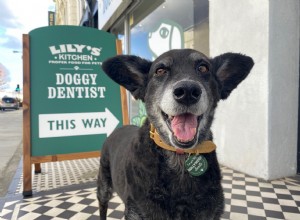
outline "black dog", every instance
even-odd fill
[[[184,49],[180,50],[172,50],[165,53],[152,62],[143,59],[136,56],[122,55],[109,59],[103,63],[103,69],[114,81],[123,86],[136,98],[145,102],[148,118],[141,128],[134,126],[125,126],[116,130],[109,136],[104,144],[101,154],[97,193],[100,209],[100,219],[105,220],[107,212],[108,202],[111,198],[113,192],[115,190],[125,204],[125,219],[133,220],[137,219],[168,220],[174,219],[189,220],[204,219],[202,220],[220,219],[224,208],[224,198],[221,183],[221,174],[210,129],[218,101],[227,98],[231,92],[241,81],[245,79],[254,64],[250,57],[233,53],[227,53],[211,59],[201,53],[191,49]]]

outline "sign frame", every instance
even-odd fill
[[[30,65],[30,38],[29,34],[23,34],[23,197],[32,196],[32,184],[33,164],[35,167],[35,173],[41,173],[41,168],[40,163],[62,161],[67,160],[82,159],[96,157],[100,157],[101,153],[99,148],[99,151],[82,152],[76,153],[61,154],[41,156],[32,156],[31,151],[31,142],[32,144],[31,135],[31,103],[30,96],[31,98]],[[123,125],[128,125],[129,123],[128,105],[127,98],[127,93],[124,87],[120,86],[120,93]],[[118,55],[122,54],[122,44],[121,40],[116,40],[116,54]]]

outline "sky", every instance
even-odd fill
[[[7,90],[10,91],[15,89],[17,84],[19,84],[22,90],[23,79],[22,48],[22,34],[28,34],[31,30],[48,25],[48,10],[53,10],[53,0],[0,0],[0,63],[8,70],[10,78],[9,87]]]

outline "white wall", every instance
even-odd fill
[[[284,1],[278,0],[272,0],[270,3],[270,10],[269,59],[269,134],[269,175],[272,179],[287,175],[291,175],[296,173],[297,165],[297,136],[298,114],[298,95],[299,73],[299,20],[300,16],[299,11],[299,0],[288,0]]]
[[[210,28],[210,53],[211,57],[227,52],[236,52],[248,55],[254,59],[255,65],[250,74],[229,97],[228,99],[219,103],[213,126],[214,139],[218,147],[217,151],[220,163],[236,170],[241,171],[250,175],[267,179],[271,179],[295,174],[296,163],[298,108],[299,45],[299,0],[282,1],[278,0],[273,1],[265,0],[210,0],[209,10]]]

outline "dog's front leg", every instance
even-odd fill
[[[106,203],[107,204],[103,204],[99,203],[100,218],[100,220],[105,220],[108,218],[106,217],[107,215],[108,204]]]
[[[97,185],[97,198],[99,203],[100,219],[101,220],[106,220],[108,205],[109,200],[112,198],[112,183],[109,165],[108,166],[108,161],[102,158],[101,162],[100,160],[101,167],[100,165],[99,171]]]
[[[136,205],[130,200],[126,202],[124,214],[125,216],[125,220],[145,220],[148,218],[143,218],[141,214],[139,214],[138,207],[137,209]]]

